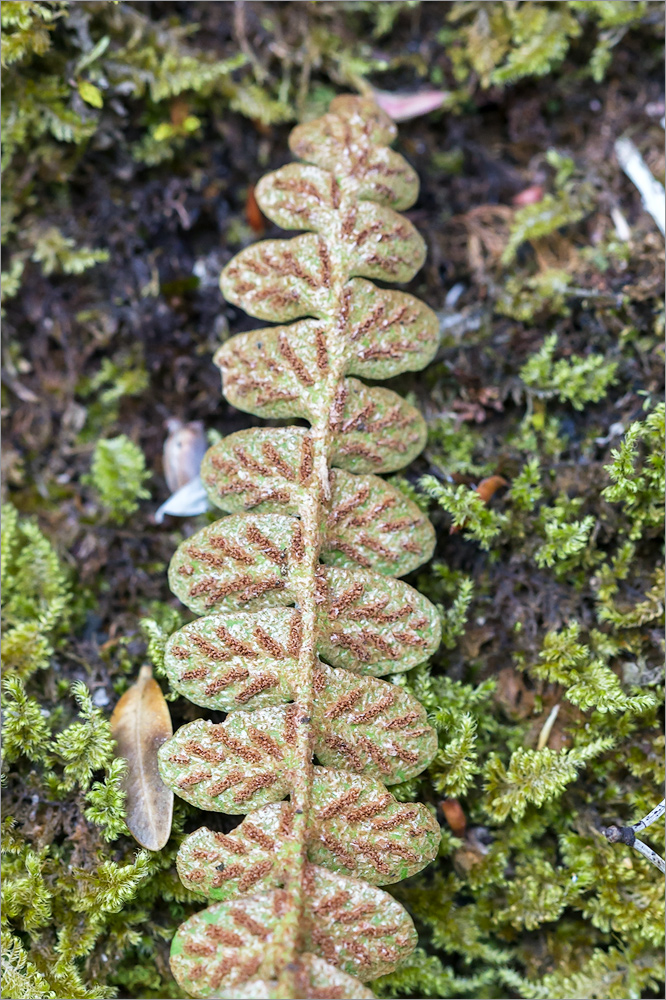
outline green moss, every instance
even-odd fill
[[[446,149],[442,111],[404,127],[404,148],[423,179],[439,276],[464,283],[482,321],[456,339],[448,335],[417,393],[430,427],[426,458],[393,483],[432,515],[438,530],[437,560],[418,574],[417,586],[441,608],[445,640],[435,660],[393,680],[413,688],[439,731],[441,752],[426,777],[395,789],[401,799],[419,798],[437,812],[444,834],[439,858],[424,875],[394,889],[417,920],[421,947],[398,971],[372,985],[377,996],[580,998],[615,1000],[661,995],[663,881],[629,846],[607,844],[600,826],[639,820],[663,794],[663,735],[657,719],[663,684],[663,410],[658,372],[663,310],[655,238],[632,190],[623,183],[620,202],[633,234],[622,242],[608,222],[609,196],[617,197],[617,167],[593,156],[585,133],[622,118],[625,100],[644,111],[641,74],[662,63],[661,3],[531,3],[246,5],[248,52],[225,32],[196,30],[209,5],[189,4],[187,23],[133,4],[3,3],[3,305],[10,318],[6,369],[32,386],[24,301],[53,290],[65,324],[50,340],[78,352],[79,323],[95,344],[73,394],[87,412],[74,451],[125,430],[154,402],[153,357],[111,321],[114,309],[135,310],[141,293],[98,303],[115,268],[125,267],[121,288],[133,287],[134,276],[117,242],[105,264],[106,231],[89,231],[75,208],[92,164],[108,178],[120,163],[133,163],[135,188],[206,177],[211,149],[228,153],[229,176],[219,177],[226,244],[255,238],[241,210],[256,121],[261,122],[259,162],[285,159],[280,122],[321,114],[336,92],[367,81],[384,90],[446,89]],[[188,813],[176,810],[173,839],[165,851],[136,865],[136,845],[123,833],[122,765],[109,757],[105,719],[81,715],[70,693],[74,677],[101,677],[119,694],[145,655],[138,622],[158,673],[167,636],[184,620],[153,588],[177,539],[154,531],[136,509],[117,534],[85,483],[56,483],[54,468],[76,468],[76,454],[55,445],[37,459],[10,426],[6,484],[15,507],[3,511],[4,801],[4,850],[3,997],[179,997],[166,961],[166,941],[194,907],[175,875],[174,856]],[[494,197],[485,160],[519,170],[499,191],[506,222],[477,270],[449,237],[449,211],[461,217]],[[132,585],[84,555],[90,535],[132,566]],[[543,186],[544,198],[526,209],[508,209],[515,180]],[[143,295],[166,295],[189,277],[190,260],[184,269],[145,286]],[[495,472],[510,482],[484,506],[472,486]],[[449,828],[439,804],[455,795],[467,823],[458,836]],[[245,116],[243,157],[227,145],[234,114]],[[207,208],[181,242],[199,253]],[[443,506],[413,484],[434,472]],[[431,275],[423,294],[436,309],[442,302],[441,282]],[[534,801],[535,779],[543,771],[550,791],[542,805]],[[464,409],[490,387],[498,389],[493,405]],[[644,839],[663,854],[663,831],[653,825]],[[12,389],[3,383],[3,407],[19,409]],[[145,421],[136,436],[154,461]],[[174,354],[158,355],[157,385]],[[555,709],[545,754],[536,748]],[[196,310],[187,313],[188,335],[197,336]],[[40,527],[15,510],[40,513]],[[32,333],[41,365],[43,334]],[[148,237],[132,254],[154,249]],[[607,103],[619,84],[623,102]],[[588,116],[588,98],[603,106]]]
[[[120,521],[125,519],[137,509],[139,501],[150,497],[150,493],[143,484],[150,476],[146,469],[144,455],[140,448],[125,435],[120,435],[115,438],[99,441],[94,449],[90,476],[86,479],[95,489],[99,495],[100,502],[113,520]]]
[[[57,639],[67,632],[71,617],[71,597],[68,576],[61,565],[55,550],[33,521],[19,519],[18,512],[9,503],[2,507],[2,626],[3,672],[25,679],[38,670],[47,667]]]
[[[484,770],[487,812],[493,821],[501,823],[510,815],[515,820],[521,820],[530,804],[540,807],[548,800],[561,794],[567,785],[577,778],[579,770],[589,761],[613,745],[612,738],[594,740],[584,747],[556,752],[547,748],[540,750],[518,749],[511,756],[507,767],[496,754],[489,757]]]
[[[531,392],[542,397],[554,397],[563,402],[569,402],[576,410],[582,410],[586,403],[597,402],[605,396],[609,387],[616,382],[617,361],[609,361],[602,355],[579,356],[570,359],[564,358],[555,361],[554,356],[558,341],[557,335],[550,335],[545,340],[540,350],[533,355],[520,371],[520,377]]]
[[[465,535],[475,540],[485,549],[490,548],[490,542],[500,534],[507,518],[489,508],[477,491],[464,485],[454,486],[440,483],[433,476],[425,476],[420,482],[421,487],[450,515],[452,528],[464,529]]]
[[[627,29],[640,23],[650,13],[648,4],[641,2],[617,2],[567,0],[556,5],[530,1],[519,5],[472,3],[455,3],[449,16],[451,21],[464,23],[461,33],[465,43],[454,55],[458,78],[464,80],[471,67],[479,75],[484,86],[494,84],[505,85],[527,77],[539,77],[559,68],[574,41],[589,32],[596,33],[596,42],[590,58],[589,71],[596,81],[602,80],[610,63],[613,48],[622,38]]]
[[[603,495],[608,501],[621,503],[630,519],[629,538],[636,539],[647,530],[660,527],[663,523],[664,485],[664,459],[663,446],[665,423],[665,405],[661,403],[642,421],[636,421],[629,427],[620,447],[612,453],[613,461],[607,471],[613,483],[605,488]]]

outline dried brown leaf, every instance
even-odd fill
[[[160,746],[173,735],[172,725],[168,707],[158,683],[154,680],[150,666],[142,666],[137,680],[124,694],[116,706],[110,720],[112,734],[117,744],[117,755],[126,759],[129,766],[124,782],[127,799],[127,825],[132,835],[142,847],[155,852],[164,847],[170,837],[173,807],[173,793],[161,780],[158,769],[157,752]]]

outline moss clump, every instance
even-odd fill
[[[48,540],[33,521],[20,519],[17,511],[10,503],[2,507],[2,626],[3,672],[27,680],[35,671],[48,667],[55,643],[67,632],[71,619],[71,594],[68,576]]]
[[[31,521],[21,520],[8,504],[3,510],[3,596],[7,603],[8,647],[2,690],[2,772],[5,813],[2,829],[2,993],[6,998],[44,997],[101,998],[115,996],[115,989],[100,982],[100,954],[121,956],[137,941],[152,901],[168,890],[163,871],[172,865],[172,852],[152,856],[135,850],[127,836],[122,778],[127,763],[114,756],[114,744],[106,715],[94,704],[88,686],[81,680],[74,683],[68,698],[67,682],[56,682],[57,672],[50,670],[48,684],[56,683],[59,698],[50,699],[43,685],[33,685],[34,694],[25,687],[36,670],[55,666],[56,647],[66,656],[65,633],[73,620],[60,612],[71,602],[68,579],[53,548]],[[176,841],[183,822],[182,811],[176,823]],[[32,622],[32,632],[20,627]],[[186,899],[174,883],[177,897]]]
[[[182,4],[105,3],[3,3],[3,325],[3,482],[19,514],[5,564],[5,657],[24,688],[6,694],[8,713],[21,715],[3,789],[13,885],[26,877],[37,902],[52,894],[50,923],[26,930],[20,905],[4,936],[6,995],[178,997],[167,963],[167,941],[195,907],[172,869],[181,829],[191,832],[195,818],[177,813],[174,836],[119,910],[97,921],[93,905],[74,912],[71,866],[93,874],[105,860],[135,876],[136,845],[124,835],[104,840],[121,819],[111,763],[92,773],[89,787],[58,791],[67,761],[53,747],[72,723],[90,729],[69,692],[84,680],[104,717],[149,653],[159,663],[166,637],[184,622],[164,585],[164,567],[183,536],[179,521],[153,526],[148,501],[115,523],[86,481],[95,443],[122,435],[139,444],[159,496],[164,419],[202,420],[225,435],[245,425],[215,397],[217,375],[205,361],[239,316],[222,314],[216,277],[236,244],[259,238],[247,217],[248,185],[288,160],[286,121],[316,117],[338,91],[369,84],[385,91],[445,90],[444,109],[401,125],[401,150],[419,171],[423,194],[413,219],[429,242],[429,264],[413,291],[439,312],[443,344],[424,376],[393,386],[419,404],[430,425],[425,457],[392,481],[434,518],[439,536],[435,560],[412,581],[441,608],[445,641],[436,660],[405,678],[437,723],[442,751],[425,778],[398,791],[436,809],[444,835],[440,858],[401,895],[418,923],[423,948],[374,992],[389,997],[651,998],[661,996],[660,878],[633,850],[602,838],[601,827],[637,821],[661,798],[663,738],[657,722],[663,676],[662,621],[663,241],[611,153],[613,139],[629,133],[662,182],[659,115],[651,116],[663,93],[663,4],[638,2],[518,3]],[[547,767],[612,738],[614,745],[592,757],[540,807],[528,800],[521,820],[496,818],[484,786],[492,753],[501,774],[523,773],[523,754]],[[77,274],[68,263],[84,247],[110,255]],[[497,473],[509,483],[485,502],[475,499],[480,481]],[[443,508],[417,485],[428,474],[446,491]],[[193,721],[181,699],[172,701],[175,725]],[[663,853],[655,825],[644,839]]]
[[[564,402],[569,402],[576,410],[582,410],[587,403],[597,402],[605,396],[610,386],[616,383],[617,361],[608,361],[601,355],[592,355],[554,361],[554,355],[557,345],[557,335],[546,337],[543,345],[528,361],[520,371],[520,377],[531,392],[543,398],[555,397]]]
[[[144,455],[140,448],[124,434],[117,437],[103,440],[97,443],[93,454],[89,481],[99,495],[100,502],[113,520],[120,521],[127,518],[137,509],[139,500],[150,498],[150,493],[143,484],[151,475],[146,469]]]

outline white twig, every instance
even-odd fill
[[[656,222],[663,235],[666,231],[666,202],[664,188],[653,176],[634,143],[629,138],[621,138],[615,142],[615,150],[619,164],[626,174],[639,190],[645,208]]]
[[[611,826],[602,830],[609,843],[623,843],[634,848],[663,873],[666,873],[666,863],[660,856],[647,845],[636,837],[636,832],[640,832],[663,816],[666,810],[666,800],[662,800],[660,804],[653,808],[644,818],[634,825],[621,827]]]
[[[650,847],[640,840],[636,839],[632,846],[663,873],[666,873],[666,862],[654,851]]]
[[[633,832],[639,832],[647,827],[656,821],[664,815],[666,811],[666,798],[660,804],[655,807],[640,821],[632,826]]]

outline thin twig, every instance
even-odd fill
[[[647,845],[640,840],[636,839],[633,845],[635,849],[639,851],[642,855],[663,873],[666,873],[666,862],[654,851]]]
[[[655,807],[638,823],[633,826],[634,832],[639,832],[663,816],[666,810],[666,798],[660,804]]]
[[[666,812],[666,800],[662,800],[660,804],[653,808],[644,818],[634,825],[621,827],[613,826],[603,828],[602,832],[610,843],[623,843],[634,848],[663,873],[666,873],[666,862],[646,844],[636,838],[636,833],[641,831],[659,819]]]

